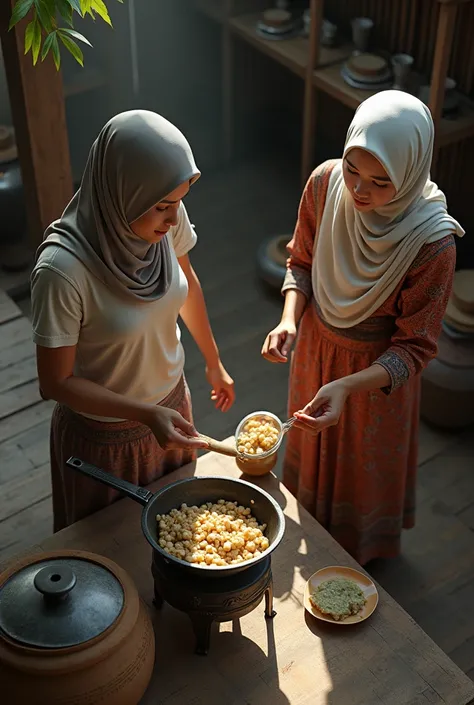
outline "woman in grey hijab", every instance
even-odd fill
[[[212,399],[219,410],[227,412],[234,400],[233,382],[222,364],[210,325],[200,284],[187,256],[197,239],[182,200],[200,175],[187,140],[176,127],[155,113],[140,110],[121,113],[106,124],[91,149],[81,185],[60,219],[48,228],[38,252],[32,276],[32,315],[40,385],[44,397],[56,400],[51,429],[51,460],[55,532],[116,500],[116,492],[65,468],[65,460],[73,455],[142,486],[194,459],[198,448],[204,447],[193,424],[189,391],[184,378],[184,356],[177,319],[180,315],[203,354]]]

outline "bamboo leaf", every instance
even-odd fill
[[[42,26],[47,33],[51,33],[56,28],[54,27],[55,21],[55,5],[54,0],[34,0],[34,4],[36,11],[37,16]]]
[[[83,16],[87,15],[88,14],[94,19],[95,19],[94,12],[93,14],[92,7],[92,0],[80,0],[80,4]]]
[[[46,38],[43,44],[43,46],[41,54],[41,61],[44,61],[50,50],[51,50],[53,41],[55,36],[55,32],[51,32]]]
[[[67,1],[74,11],[75,11],[81,16],[83,16],[83,12],[81,8],[81,5],[80,0],[67,0]]]
[[[59,36],[62,42],[66,48],[80,65],[83,66],[83,54],[81,50],[75,41],[60,31]]]
[[[71,27],[73,24],[73,8],[70,3],[66,0],[56,0],[57,7],[60,14]]]
[[[34,31],[32,45],[33,64],[36,65],[38,59],[41,46],[42,33],[41,32],[41,26],[37,16],[35,16],[34,25]]]
[[[90,47],[92,47],[92,45],[86,37],[78,32],[72,29],[66,28],[61,28],[61,32],[68,35],[73,38],[84,43]]]
[[[52,48],[54,65],[56,66],[56,71],[59,71],[59,67],[61,66],[61,52],[59,51],[59,47],[58,36],[55,32],[54,36]]]
[[[18,0],[14,7],[11,18],[9,24],[9,30],[13,27],[22,19],[26,16],[31,9],[33,5],[34,0]]]
[[[91,7],[92,11],[97,13],[106,23],[112,26],[112,23],[106,6],[103,0],[92,0]]]
[[[57,35],[55,32],[54,37],[52,44],[52,50],[53,58],[55,65],[56,69],[59,70],[61,61],[59,46]]]
[[[26,55],[30,50],[32,46],[34,36],[35,26],[35,20],[32,20],[27,26],[25,32],[25,43],[24,54]]]

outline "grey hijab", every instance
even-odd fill
[[[182,133],[167,120],[155,113],[142,110],[133,110],[116,115],[103,128],[91,149],[80,187],[66,208],[61,218],[50,225],[37,252],[37,257],[48,247],[63,247],[80,260],[88,270],[110,288],[145,301],[157,300],[167,293],[171,281],[171,257],[168,235],[157,243],[149,244],[136,236],[129,225],[180,185],[188,181],[192,183],[200,177],[190,146]]]

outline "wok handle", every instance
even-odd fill
[[[113,488],[130,498],[138,502],[144,506],[146,506],[153,496],[153,493],[146,489],[114,476],[97,467],[72,456],[66,461],[66,465],[71,468],[78,471],[87,476]]]

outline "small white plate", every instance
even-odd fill
[[[328,566],[314,573],[306,583],[304,597],[304,606],[307,611],[319,620],[325,621],[337,625],[348,625],[362,622],[372,615],[378,604],[378,592],[374,583],[368,576],[350,567],[338,566]],[[343,620],[337,621],[330,616],[322,613],[311,603],[310,596],[322,582],[336,578],[342,578],[354,581],[361,589],[366,599],[366,603],[360,612],[355,615],[351,615]]]

